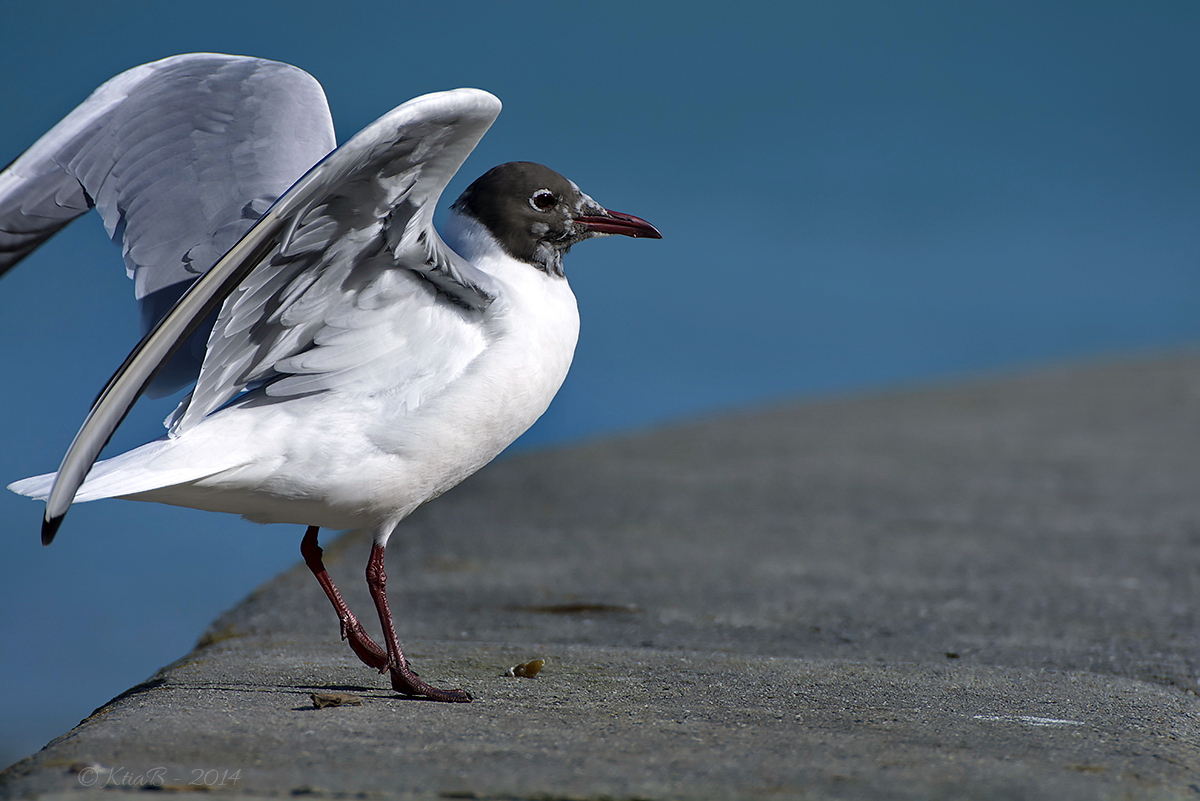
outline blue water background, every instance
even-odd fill
[[[99,83],[127,67],[174,53],[209,50],[265,56],[299,64],[324,82],[342,139],[415,94],[460,86],[480,86],[501,96],[506,109],[448,194],[497,162],[538,160],[566,174],[602,203],[652,220],[666,236],[662,242],[611,239],[577,247],[566,264],[585,322],[573,372],[550,412],[516,447],[540,448],[758,404],[965,377],[1033,365],[1189,347],[1200,339],[1200,4],[1073,2],[566,3],[242,2],[8,3],[0,14],[0,161],[14,157]],[[75,508],[52,549],[38,545],[39,505],[2,492],[0,506],[0,679],[6,698],[0,726],[0,764],[30,753],[108,700],[188,651],[209,620],[298,559],[299,529],[256,526],[225,516],[112,500]],[[4,482],[55,467],[95,394],[138,338],[132,294],[115,250],[94,215],[74,225],[0,281],[0,477]],[[123,449],[158,435],[167,404],[139,406],[113,444]]]

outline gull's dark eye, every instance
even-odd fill
[[[557,204],[557,200],[553,193],[545,189],[538,190],[530,197],[529,202],[534,209],[540,211],[546,211],[552,208]]]

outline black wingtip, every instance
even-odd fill
[[[53,541],[62,522],[63,518],[61,515],[52,519],[47,517],[43,521],[41,531],[41,541],[44,546],[48,546]]]

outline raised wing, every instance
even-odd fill
[[[110,236],[121,243],[128,274],[134,279],[145,331],[150,329],[194,279],[208,270],[286,189],[335,146],[333,125],[323,91],[315,79],[296,67],[266,60],[217,54],[184,54],[136,67],[110,79],[0,174],[0,275],[72,220],[95,205]],[[183,385],[195,380],[199,359],[186,371],[172,384]]]
[[[253,385],[268,383],[266,392],[284,396],[323,390],[360,380],[382,353],[365,345],[374,307],[394,303],[415,291],[438,298],[439,313],[469,314],[487,307],[498,292],[493,280],[445,246],[432,225],[433,209],[443,189],[499,113],[500,102],[485,91],[462,89],[423,96],[394,109],[330,154],[292,186],[179,302],[138,346],[102,392],[65,457],[47,503],[42,542],[49,542],[96,457],[158,368],[210,313],[223,303],[195,391],[173,418],[172,432],[178,434]]]

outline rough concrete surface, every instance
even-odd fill
[[[224,798],[268,796],[509,799],[837,798],[1200,798],[1200,418],[1200,354],[1185,354],[1017,374],[992,380],[792,405],[504,460],[411,517],[389,546],[389,588],[407,652],[427,680],[472,691],[474,704],[451,705],[401,698],[341,644],[328,602],[302,565],[280,576],[212,624],[195,651],[105,706],[75,729],[0,775],[0,797],[81,798],[152,785],[175,793],[199,790]],[[326,549],[327,565],[361,619],[372,617],[362,575],[369,543],[346,537]],[[362,704],[313,708],[310,692],[358,694]],[[536,679],[502,677],[504,669],[538,657],[547,663]]]

